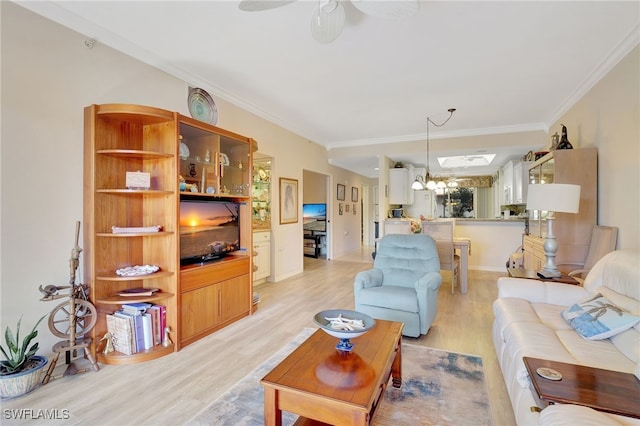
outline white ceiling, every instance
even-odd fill
[[[331,159],[331,163],[371,177],[379,152],[370,145],[386,144],[383,153],[394,160],[425,166],[425,155],[397,150],[398,143],[418,140],[424,146],[427,115],[437,122],[446,118],[448,107],[458,108],[452,120],[441,128],[431,128],[432,145],[430,167],[433,173],[442,173],[435,158],[439,154],[473,154],[487,146],[448,146],[445,138],[532,131],[545,132],[540,140],[546,144],[548,127],[639,42],[640,2],[603,1],[499,1],[421,1],[418,14],[400,21],[365,15],[345,0],[347,23],[340,37],[331,44],[319,44],[310,35],[310,19],[318,2],[300,0],[269,11],[242,12],[235,1],[64,1],[17,2],[23,6],[163,70],[328,148],[357,146],[362,155]],[[515,146],[505,143],[490,150],[497,153],[496,164],[542,146]],[[480,172],[495,172],[495,165]]]

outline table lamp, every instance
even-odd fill
[[[561,273],[556,266],[555,261],[558,245],[553,230],[554,213],[560,212],[565,213],[578,213],[580,201],[580,186],[571,184],[529,184],[527,198],[527,209],[547,211],[547,235],[543,246],[546,258],[546,263],[543,269],[536,273],[545,278],[560,277]]]

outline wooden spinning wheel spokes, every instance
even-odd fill
[[[64,302],[55,307],[49,316],[49,327],[52,333],[58,337],[66,339],[70,339],[73,316],[75,317],[75,337],[81,337],[89,333],[96,323],[97,319],[97,311],[94,305],[87,301],[75,299],[75,309],[73,315],[70,311],[70,302]]]

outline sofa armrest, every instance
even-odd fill
[[[383,272],[379,269],[374,268],[368,270],[362,271],[357,274],[355,278],[354,285],[355,291],[364,288],[374,287],[382,285],[383,277]]]
[[[592,295],[582,287],[573,285],[553,282],[543,282],[538,280],[517,278],[502,277],[497,280],[498,290],[498,298],[518,298],[528,300],[529,302],[554,304],[564,306],[568,306],[581,301]]]

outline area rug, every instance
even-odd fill
[[[399,390],[389,384],[373,424],[380,426],[387,425],[493,425],[486,383],[484,377],[482,359],[478,356],[455,353],[409,344],[403,343],[402,351],[402,385]],[[312,328],[307,328],[284,347],[187,422],[188,425],[260,426],[264,424],[263,413],[264,406],[263,389],[259,382],[273,368],[316,330]],[[283,426],[292,425],[298,417],[294,414],[283,411]]]

